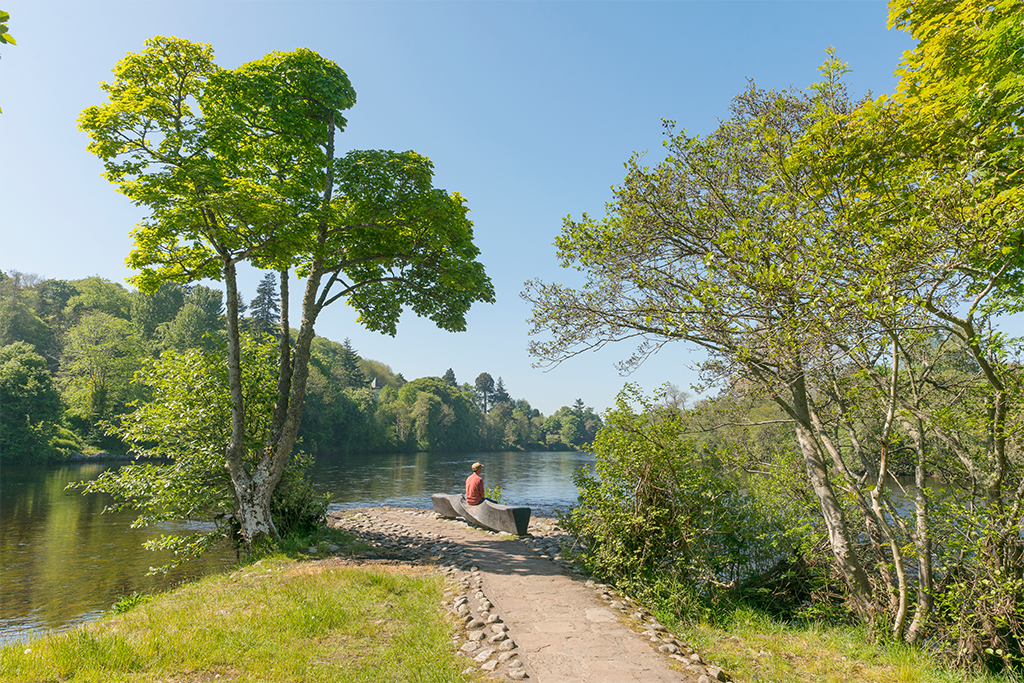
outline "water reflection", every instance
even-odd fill
[[[188,531],[186,527],[168,523],[153,529],[129,529],[134,513],[101,513],[110,500],[107,496],[65,490],[67,483],[94,479],[111,464],[77,463],[50,467],[19,467],[5,464],[0,471],[0,642],[25,639],[45,631],[61,630],[98,616],[122,595],[160,590],[235,563],[234,550],[226,546],[165,576],[146,576],[150,567],[170,561],[169,554],[145,551],[141,544],[161,534]],[[531,506],[536,516],[549,516],[572,505],[577,497],[571,474],[581,466],[593,466],[594,457],[583,453],[510,453],[345,455],[326,453],[318,455],[312,474],[318,491],[332,493],[335,508],[387,505],[399,507],[429,508],[431,493],[462,491],[473,461],[485,464],[485,486],[501,486],[506,504]]]
[[[170,524],[151,529],[129,529],[132,513],[102,514],[103,508],[110,502],[107,496],[64,490],[68,483],[96,477],[110,465],[96,464],[71,464],[58,467],[23,467],[4,465],[0,478],[0,641],[20,640],[47,630],[62,630],[102,613],[119,597],[133,592],[156,592],[235,562],[234,550],[223,546],[197,564],[176,569],[166,575],[148,576],[149,567],[170,562],[171,554],[146,551],[141,545],[152,537],[181,530]]]

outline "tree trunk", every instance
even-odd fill
[[[287,398],[287,413],[277,443],[272,446],[261,460],[260,471],[275,488],[280,479],[289,460],[296,441],[301,421],[309,370],[309,363],[312,341],[315,336],[314,326],[319,312],[317,301],[322,275],[318,258],[307,281],[303,299],[302,320],[294,351],[291,356],[291,364],[290,390]],[[285,399],[279,396],[279,401]]]
[[[854,611],[869,623],[874,620],[875,610],[870,581],[857,555],[841,508],[829,481],[825,462],[810,426],[810,419],[805,385],[802,376],[791,382],[790,389],[793,400],[792,405],[798,441],[811,485],[819,501],[829,537],[831,549],[846,583]]]
[[[282,295],[281,307],[282,331],[277,404],[269,438],[252,478],[252,484],[246,492],[251,496],[253,506],[264,506],[260,511],[252,511],[249,518],[256,533],[268,533],[279,539],[270,514],[270,501],[291,457],[301,422],[308,375],[312,341],[315,335],[314,326],[322,306],[320,287],[324,274],[322,251],[325,247],[328,231],[326,209],[330,206],[333,189],[334,136],[335,132],[334,115],[331,111],[326,145],[325,181],[322,202],[325,211],[317,227],[317,254],[312,261],[303,296],[300,328],[293,352],[288,349],[288,312],[286,271],[281,271]]]
[[[238,504],[237,519],[240,526],[240,534],[250,549],[261,539],[268,538],[281,539],[273,522],[270,510],[270,503],[278,481],[259,474],[249,479],[247,484],[239,486],[237,481],[235,486],[236,498]]]
[[[224,257],[223,270],[225,274],[228,360],[228,378],[232,409],[232,431],[225,455],[225,465],[231,477],[234,488],[236,507],[236,519],[239,524],[242,540],[250,550],[261,538],[280,538],[270,516],[270,500],[279,478],[273,480],[258,470],[252,476],[246,469],[244,459],[245,408],[242,387],[240,351],[240,332],[238,323],[237,288],[235,262]]]
[[[925,430],[923,422],[918,418],[915,423],[915,428],[908,430],[914,440],[916,453],[915,480],[915,531],[914,538],[918,559],[918,581],[917,604],[914,616],[908,630],[906,639],[910,642],[916,642],[920,640],[932,611],[933,603],[934,582],[932,568],[932,540],[930,534],[930,513],[926,488],[926,455]]]

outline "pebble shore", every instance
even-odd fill
[[[448,587],[443,605],[459,626],[453,638],[453,647],[467,659],[468,668],[476,667],[498,680],[525,680],[532,677],[529,662],[525,661],[495,605],[487,597],[480,572],[460,544],[442,534],[423,531],[415,527],[415,517],[423,517],[466,528],[470,526],[462,520],[444,520],[429,510],[385,508],[390,511],[410,515],[410,525],[401,524],[376,517],[372,508],[337,511],[330,515],[330,525],[348,532],[372,547],[364,555],[367,559],[398,560],[431,567],[446,576]],[[529,535],[518,539],[542,558],[560,565],[569,573],[578,577],[610,607],[623,615],[623,620],[664,656],[673,660],[689,679],[699,683],[726,682],[732,680],[728,673],[708,662],[675,634],[671,633],[641,605],[609,586],[584,578],[565,558],[563,550],[574,541],[552,518],[533,518],[530,523]],[[473,526],[479,533],[508,536]],[[318,554],[320,549],[310,548],[310,554]]]

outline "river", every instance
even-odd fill
[[[117,463],[78,463],[53,466],[19,467],[5,464],[0,470],[0,643],[25,640],[45,632],[62,631],[103,614],[119,596],[165,589],[232,564],[237,560],[233,548],[221,546],[201,560],[164,575],[147,575],[149,568],[167,563],[170,556],[142,549],[142,543],[149,538],[184,530],[180,524],[164,524],[154,529],[129,529],[133,513],[100,513],[110,501],[106,496],[65,490],[67,483],[92,479]],[[574,504],[577,495],[571,474],[580,467],[593,465],[593,457],[586,453],[530,452],[460,454],[384,454],[362,455],[318,454],[311,476],[318,491],[332,494],[332,509],[369,506],[430,508],[430,493],[461,491],[470,466],[477,459],[485,465],[485,486],[501,486],[506,503],[531,506],[535,516],[549,516]]]

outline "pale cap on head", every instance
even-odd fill
[[[480,462],[476,462],[471,466],[472,472],[476,472],[483,468],[483,466]]]

